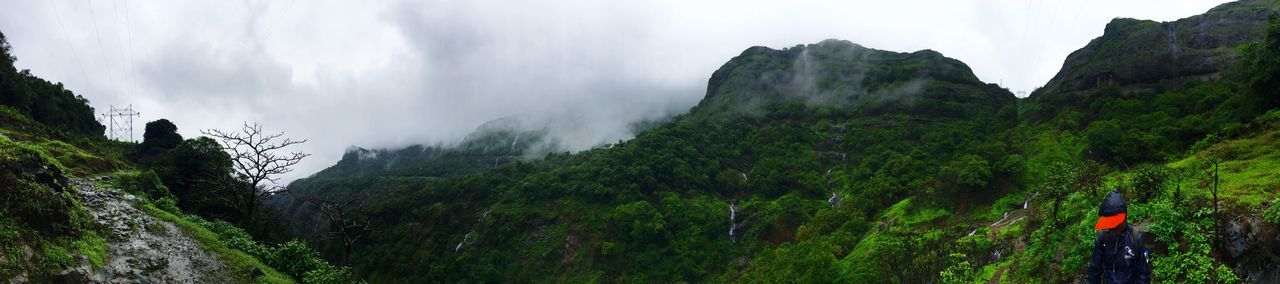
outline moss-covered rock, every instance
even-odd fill
[[[13,218],[19,225],[33,230],[45,236],[75,236],[79,234],[88,218],[88,213],[77,202],[72,194],[67,178],[63,173],[63,167],[40,148],[0,137],[0,197],[0,210],[6,217]]]

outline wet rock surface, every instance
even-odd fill
[[[79,257],[76,266],[63,271],[59,282],[76,283],[228,283],[235,282],[235,277],[215,254],[201,250],[198,243],[174,224],[152,216],[137,208],[142,201],[132,195],[108,188],[97,179],[71,181],[76,193],[91,212],[94,222],[105,229],[105,237],[109,244],[108,255],[102,268],[94,269],[87,258]]]

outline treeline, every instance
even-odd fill
[[[739,77],[724,79],[723,84],[746,84],[754,74],[771,72],[777,64],[792,64],[803,48],[814,48],[819,63],[857,70],[880,70],[893,76],[869,75],[866,84],[894,90],[911,81],[921,95],[909,101],[865,100],[855,104],[812,105],[801,99],[781,99],[749,111],[733,110],[731,105],[707,105],[642,133],[631,140],[575,154],[553,153],[537,161],[520,161],[499,169],[451,177],[434,175],[429,161],[416,176],[410,168],[393,174],[342,178],[320,177],[301,180],[291,185],[290,194],[356,202],[347,209],[345,221],[370,222],[376,231],[352,244],[324,236],[336,232],[333,223],[310,237],[329,259],[348,259],[359,274],[374,282],[487,281],[583,281],[608,278],[635,282],[794,280],[764,275],[775,269],[803,267],[765,264],[778,261],[800,261],[791,252],[834,260],[845,258],[846,269],[831,262],[806,268],[815,277],[890,269],[879,262],[856,262],[848,257],[884,209],[914,195],[920,207],[956,208],[974,202],[965,196],[1005,194],[1023,179],[1022,160],[1014,144],[1015,100],[1010,92],[989,87],[971,76],[948,74],[947,81],[919,75],[918,70],[968,70],[963,66],[932,67],[927,64],[958,64],[933,53],[856,55],[851,43],[834,41],[785,52],[748,53],[726,66],[743,66]],[[754,93],[726,93],[721,101],[749,101],[755,98],[730,96],[776,96],[769,87],[729,85],[720,90],[749,89]],[[848,88],[837,80],[822,88]],[[786,251],[799,242],[816,246]]]
[[[539,281],[677,282],[681,281],[804,282],[931,282],[968,283],[998,279],[1015,282],[1071,282],[1088,262],[1098,198],[1114,187],[1131,199],[1134,220],[1153,223],[1156,274],[1166,280],[1198,282],[1239,280],[1232,266],[1245,261],[1223,259],[1218,206],[1232,205],[1215,180],[1221,174],[1209,165],[1225,139],[1254,137],[1274,130],[1278,89],[1271,87],[1280,76],[1280,22],[1272,17],[1263,38],[1242,48],[1241,56],[1217,77],[1189,80],[1178,86],[1137,90],[1111,86],[1019,100],[954,72],[966,70],[928,52],[879,56],[839,42],[823,42],[816,50],[751,48],[713,74],[707,100],[691,112],[615,145],[572,154],[557,153],[487,171],[451,176],[408,168],[393,175],[305,178],[291,185],[291,193],[348,202],[343,220],[373,224],[375,231],[354,242],[325,236],[341,230],[331,225],[309,236],[327,258],[348,260],[359,274],[376,282]],[[873,99],[864,104],[817,103],[790,98],[799,56],[812,56],[816,92],[874,86],[865,94],[885,95],[908,86],[919,89],[910,100]],[[1225,152],[1236,157],[1269,153],[1274,149],[1242,149],[1237,145]],[[1275,199],[1264,191],[1244,198]],[[1257,170],[1256,166],[1237,165],[1235,169]],[[948,77],[927,77],[940,70]]]
[[[60,83],[53,83],[33,75],[27,70],[18,70],[14,64],[17,59],[12,53],[12,49],[3,33],[0,33],[0,104],[9,106],[38,122],[59,130],[80,135],[97,136],[102,135],[105,127],[96,120],[94,111],[86,99],[68,90]]]

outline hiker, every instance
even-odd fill
[[[1084,283],[1150,283],[1150,271],[1142,240],[1141,235],[1126,222],[1126,204],[1119,192],[1113,189],[1101,204],[1099,213],[1100,217],[1095,226],[1095,230],[1099,231],[1096,236],[1093,250],[1092,261],[1087,271]]]

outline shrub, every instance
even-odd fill
[[[157,208],[171,213],[178,214],[182,212],[177,205],[177,201],[172,197],[164,197],[155,201],[154,204]]]
[[[298,278],[302,278],[306,272],[322,268],[322,266],[327,265],[317,252],[311,249],[305,242],[296,239],[278,245],[267,259],[268,264],[280,271]]]
[[[1163,191],[1168,182],[1171,174],[1168,168],[1162,165],[1145,165],[1137,168],[1130,183],[1133,192],[1134,200],[1138,202],[1146,202],[1152,198],[1158,197]]]
[[[140,172],[130,172],[118,174],[113,176],[110,182],[112,187],[125,191],[140,197],[146,200],[156,200],[171,196],[167,188],[160,180],[154,171],[149,170]]]
[[[12,141],[0,136],[0,197],[0,214],[13,218],[23,227],[32,229],[44,236],[78,236],[89,219],[88,212],[77,204],[71,193],[67,177],[63,173],[63,167],[38,147]]]
[[[1280,224],[1280,199],[1276,199],[1270,207],[1265,211],[1263,215],[1264,219],[1275,224]]]
[[[351,271],[349,267],[338,267],[326,264],[319,268],[306,272],[302,278],[302,283],[329,284],[364,283],[361,281],[357,281]]]

